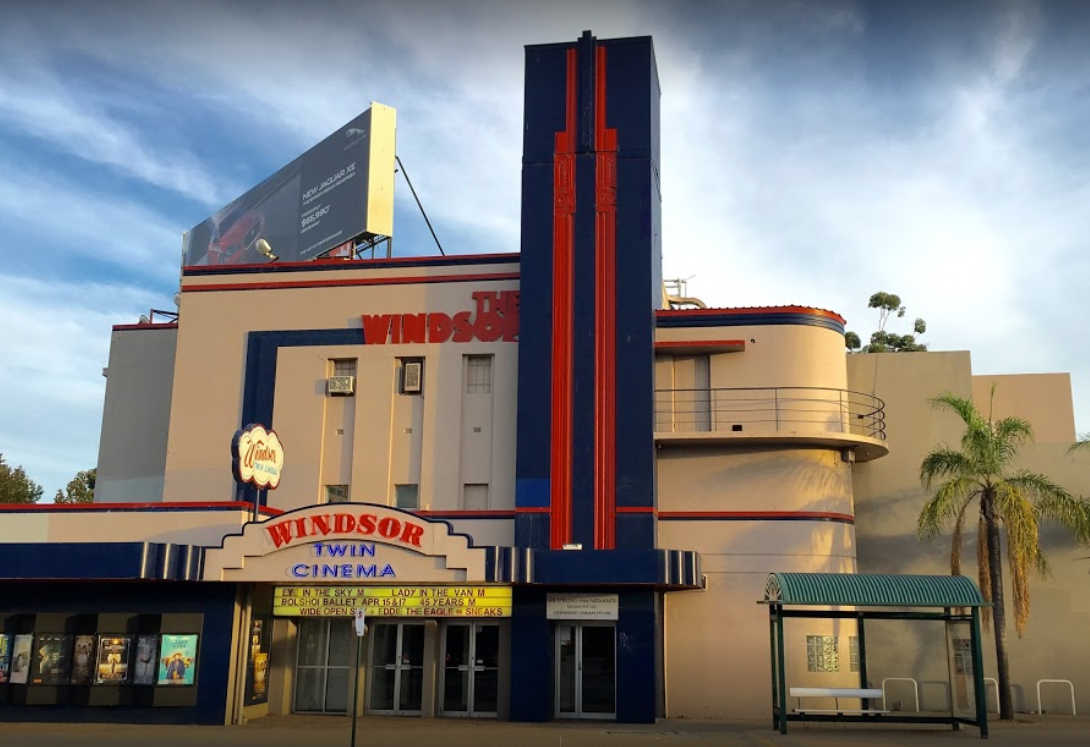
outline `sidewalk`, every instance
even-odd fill
[[[940,727],[792,724],[789,735],[781,736],[766,723],[670,720],[651,725],[573,722],[535,724],[449,719],[378,718],[372,717],[359,719],[356,747],[387,745],[431,747],[482,747],[501,744],[519,747],[602,747],[676,745],[751,745],[785,747],[800,745],[980,745],[977,729],[964,727],[958,733]],[[44,747],[86,747],[101,745],[112,747],[179,747],[193,745],[204,747],[294,747],[301,745],[348,747],[349,723],[345,717],[294,716],[262,718],[242,727],[28,723],[0,723],[0,745]],[[1013,723],[992,723],[988,745],[1090,745],[1090,719],[1050,716],[1039,720],[1024,716]]]

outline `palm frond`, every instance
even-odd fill
[[[1029,557],[1024,553],[1018,542],[1012,540],[1008,533],[1008,562],[1011,572],[1012,600],[1015,614],[1015,624],[1016,632],[1019,638],[1023,636],[1030,609],[1028,574]]]
[[[974,498],[976,485],[971,479],[958,477],[941,484],[935,494],[925,505],[918,519],[918,533],[921,538],[930,538],[936,536],[943,530],[950,519],[957,516],[964,511],[963,503]]]
[[[1011,573],[1012,596],[1015,612],[1016,633],[1021,637],[1024,632],[1029,613],[1029,591],[1028,574],[1031,563],[1039,565],[1044,559],[1039,540],[1038,510],[1017,483],[1008,480],[998,485],[996,492],[997,507],[1001,515],[1007,534],[1008,561]]]
[[[972,502],[974,494],[970,494],[964,501],[959,511],[958,511],[952,536],[951,561],[951,576],[957,576],[961,575],[961,569],[960,565],[962,545],[963,524],[966,510]]]
[[[949,392],[945,392],[930,400],[933,407],[951,410],[961,417],[966,426],[972,427],[985,422],[971,399],[962,397]]]
[[[1027,420],[1016,417],[1007,417],[994,424],[994,432],[998,455],[1003,461],[1010,461],[1016,454],[1019,447],[1025,443],[1033,440],[1033,433],[1031,424]]]
[[[940,446],[925,456],[920,469],[920,479],[926,489],[930,489],[933,480],[944,477],[964,475],[972,471],[971,461],[962,453],[944,446]]]
[[[1080,542],[1090,542],[1090,500],[1076,497],[1044,475],[1026,470],[1021,470],[1003,480],[1006,486],[1033,500],[1033,504],[1038,517],[1054,521],[1069,529]]]
[[[1084,436],[1078,441],[1072,444],[1068,449],[1068,453],[1073,453],[1082,450],[1090,451],[1090,433],[1082,435]]]

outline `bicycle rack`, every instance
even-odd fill
[[[881,688],[883,695],[883,710],[888,710],[886,691],[886,682],[897,681],[911,682],[913,686],[915,706],[915,711],[920,713],[920,706],[918,688],[918,683],[913,677],[887,677],[882,680],[881,684]]]
[[[1061,684],[1065,685],[1069,688],[1071,700],[1072,711],[1072,715],[1077,715],[1074,685],[1070,680],[1064,679],[1057,679],[1045,678],[1037,681],[1036,685],[1037,703],[1037,714],[1044,715],[1041,705],[1041,684]]]
[[[987,686],[990,681],[995,688],[997,708],[994,712],[999,713],[999,688],[998,683],[996,678],[990,677],[983,677],[984,684],[985,688],[985,701],[986,699]]]

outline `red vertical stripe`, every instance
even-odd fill
[[[554,179],[553,264],[553,312],[552,341],[550,501],[550,542],[552,548],[558,549],[571,540],[572,375],[572,336],[574,214],[576,205],[575,180],[575,154],[577,99],[577,50],[571,47],[566,54],[566,108],[565,131],[555,133]]]
[[[594,543],[596,549],[614,549],[616,540],[616,410],[615,393],[616,371],[616,237],[617,143],[616,130],[606,127],[606,47],[596,48],[595,135],[596,188],[595,263],[596,276],[595,293],[595,396]]]

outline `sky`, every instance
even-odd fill
[[[448,254],[518,251],[524,44],[575,40],[587,28],[600,38],[652,34],[661,84],[661,157],[664,275],[689,279],[688,292],[718,306],[805,304],[837,310],[865,340],[878,321],[866,300],[876,290],[900,293],[908,313],[889,328],[905,333],[916,316],[926,319],[931,350],[972,350],[974,373],[1071,372],[1078,432],[1090,431],[1090,347],[1082,316],[1090,274],[1090,5],[1027,2],[557,2],[177,3],[22,3],[9,0],[0,6],[0,453],[44,486],[46,498],[97,459],[111,324],[134,322],[151,308],[175,308],[182,234],[378,100],[398,110],[398,151]],[[395,206],[395,252],[400,255],[436,253],[409,191],[399,180]]]

